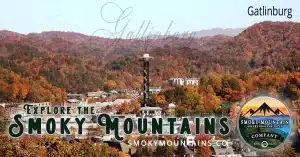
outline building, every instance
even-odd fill
[[[92,98],[104,98],[108,96],[108,93],[104,91],[99,91],[97,92],[89,92],[87,93],[87,97]]]
[[[198,86],[199,84],[199,78],[170,78],[168,81],[171,86],[178,85],[184,86],[185,85],[191,85]]]
[[[117,112],[118,106],[119,106],[123,103],[127,103],[129,104],[131,103],[131,99],[117,99],[114,101],[98,102],[93,103],[89,104],[83,103],[84,104],[79,104],[77,105],[88,106],[93,106],[95,107],[95,111],[96,113],[100,113],[104,111],[102,110],[108,110],[106,109],[112,110],[109,112],[115,113],[113,112]]]
[[[183,86],[184,84],[184,78],[171,78],[168,80],[169,84],[173,86],[174,85],[179,85]]]
[[[87,103],[78,104],[78,106],[89,106],[89,107],[93,106],[95,110],[95,113],[102,113],[103,108],[109,107],[113,107],[114,106],[113,102],[94,102],[96,103],[86,104]]]
[[[185,85],[193,85],[198,86],[199,84],[199,78],[185,78],[184,82],[185,80]]]
[[[149,117],[161,116],[162,114],[162,109],[159,107],[143,107],[140,109],[141,115],[141,116],[146,117],[144,116]]]
[[[76,94],[68,93],[67,96],[68,101],[70,99],[74,99],[82,101],[83,99],[83,95],[81,94]]]
[[[21,104],[21,107],[23,107],[23,105],[27,105],[40,106],[49,106],[52,104],[49,102],[41,102],[39,103],[27,103]]]
[[[175,103],[170,103],[168,106],[168,114],[174,116],[175,114],[175,110],[176,106]]]
[[[115,90],[112,90],[108,92],[110,93],[108,94],[113,95],[117,95],[119,92]]]
[[[131,99],[117,99],[112,103],[115,105],[121,105],[123,103],[130,103],[131,101]]]
[[[161,87],[150,87],[149,92],[151,93],[149,94],[158,93],[161,91]]]
[[[5,103],[1,103],[0,106],[2,106],[4,109],[6,105]]]
[[[76,105],[80,103],[80,100],[76,99],[68,99],[67,102],[68,103],[72,105]]]
[[[175,103],[170,103],[168,106],[169,110],[171,108],[175,108],[176,107]]]

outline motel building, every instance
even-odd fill
[[[168,81],[171,86],[177,85],[186,86],[184,85],[189,85],[198,86],[199,84],[199,78],[170,78]]]

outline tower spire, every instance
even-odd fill
[[[139,60],[143,62],[143,94],[144,98],[143,103],[141,107],[145,107],[146,106],[149,104],[149,94],[150,96],[149,89],[150,84],[149,77],[149,61],[154,58],[148,55],[150,54],[143,54],[143,55]]]

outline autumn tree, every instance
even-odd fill
[[[150,98],[150,104],[157,105],[163,109],[165,111],[166,111],[168,107],[167,105],[167,101],[165,100],[165,96],[162,94],[157,93],[153,93]]]
[[[213,154],[212,153],[210,146],[203,146],[205,145],[197,147],[197,154],[201,157],[209,157]],[[208,143],[209,140],[211,140],[211,137],[207,135],[199,134],[201,135],[197,135],[195,138],[195,142],[197,143],[201,143],[201,141]]]
[[[140,103],[136,100],[132,100],[134,101],[131,101],[129,105],[130,111],[130,112],[134,113],[138,113],[140,110],[140,105],[141,107]]]
[[[284,145],[279,149],[275,151],[266,153],[267,156],[272,157],[300,157],[300,154],[295,152],[294,148],[293,148],[290,146],[286,144]]]
[[[118,112],[121,114],[126,114],[130,112],[129,109],[130,109],[128,103],[126,102],[122,103],[121,102],[121,106],[120,104]]]
[[[116,82],[113,80],[108,80],[105,85],[106,89],[108,90],[115,89],[117,86]]]
[[[221,103],[221,99],[217,96],[216,96],[214,91],[212,87],[209,85],[205,87],[200,87],[200,106],[203,106],[204,111],[201,112],[216,112],[217,110],[217,109]]]

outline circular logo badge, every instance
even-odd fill
[[[237,125],[239,134],[244,141],[252,148],[256,150],[262,151],[266,151],[277,147],[283,143],[288,137],[291,131],[292,123],[291,117],[289,112],[285,105],[280,101],[274,98],[266,96],[260,96],[252,99],[244,104],[239,113]]]

